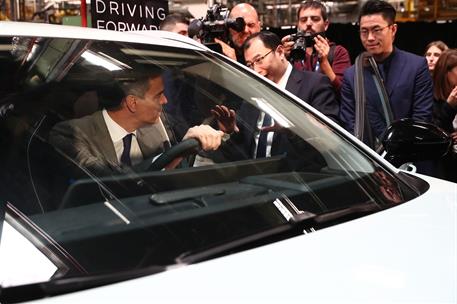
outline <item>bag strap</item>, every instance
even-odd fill
[[[355,97],[355,115],[354,134],[358,139],[366,142],[373,149],[380,153],[382,152],[382,147],[377,139],[373,137],[372,131],[365,108],[366,108],[366,97],[364,83],[364,67],[367,65],[371,66],[371,74],[381,100],[383,109],[386,119],[387,126],[393,121],[393,114],[386,89],[377,64],[372,56],[368,53],[364,52],[357,57],[355,61],[354,91]]]
[[[363,68],[363,63],[365,56],[365,52],[356,57],[355,64],[354,86],[355,100],[355,115],[354,130],[354,134],[359,140],[363,141],[364,135],[365,115],[365,102],[366,102],[364,85]]]
[[[391,107],[389,98],[386,90],[385,87],[383,78],[382,78],[377,64],[372,56],[371,55],[368,59],[374,73],[372,75],[374,81],[379,95],[381,99],[382,106],[384,114],[386,118],[386,123],[388,127],[392,122],[393,120],[393,113]]]
[[[334,54],[336,46],[337,45],[333,44],[330,47],[328,56],[327,58],[330,65],[331,66],[332,66],[334,57]]]

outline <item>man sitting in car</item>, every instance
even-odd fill
[[[161,71],[157,70],[135,78],[131,81],[123,81],[119,84],[115,82],[103,90],[102,94],[111,97],[110,103],[104,105],[104,109],[84,117],[62,122],[54,126],[50,134],[50,142],[59,150],[65,154],[79,166],[97,175],[106,175],[123,172],[128,168],[139,169],[144,167],[144,162],[150,163],[149,159],[160,154],[169,143],[168,135],[160,119],[162,108],[167,102],[164,92],[164,88]],[[219,146],[224,133],[207,125],[199,125],[188,129],[183,139],[194,138],[199,141],[202,149],[206,151],[216,150]]]

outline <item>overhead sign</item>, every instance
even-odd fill
[[[168,13],[168,0],[123,0],[92,0],[91,5],[92,27],[102,29],[121,31],[150,30],[158,30],[160,22],[163,20]]]

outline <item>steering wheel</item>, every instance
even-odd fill
[[[164,168],[174,160],[179,157],[184,157],[192,154],[196,154],[200,148],[200,143],[197,139],[193,138],[189,138],[175,145],[161,154],[157,159],[148,166],[147,171],[156,171],[160,170]]]

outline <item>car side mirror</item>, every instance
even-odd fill
[[[418,122],[411,119],[402,119],[392,123],[385,131],[381,139],[384,148],[386,152],[385,158],[395,166],[398,167],[407,162],[438,159],[447,154],[452,144],[452,140],[448,134],[438,127],[432,124],[424,122]]]

